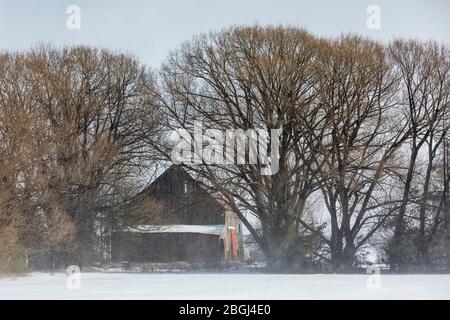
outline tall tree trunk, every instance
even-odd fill
[[[410,157],[409,166],[407,174],[403,191],[402,200],[398,213],[395,224],[394,234],[391,245],[390,251],[390,267],[391,271],[403,272],[406,271],[405,261],[403,256],[404,254],[402,247],[403,245],[405,233],[405,223],[404,219],[408,203],[410,200],[410,196],[411,186],[414,174],[415,165],[419,149],[416,147],[416,143],[414,138],[412,152]]]

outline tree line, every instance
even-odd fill
[[[194,37],[172,52],[158,70],[151,70],[131,55],[87,47],[58,48],[43,46],[23,52],[3,52],[0,58],[0,268],[23,263],[24,256],[45,257],[52,265],[87,264],[103,260],[108,249],[107,234],[128,221],[123,207],[142,186],[141,176],[155,174],[155,166],[170,162],[174,130],[182,128],[192,131],[195,121],[210,129],[257,129],[270,134],[270,129],[280,129],[279,170],[274,176],[261,173],[262,161],[250,164],[182,163],[185,168],[220,194],[235,211],[265,256],[268,270],[273,272],[352,271],[364,262],[364,249],[369,245],[376,246],[393,271],[441,271],[450,269],[449,195],[450,175],[449,151],[450,133],[450,65],[449,46],[435,42],[399,39],[385,44],[354,35],[345,35],[332,39],[319,37],[296,27],[269,27],[254,26],[231,28]],[[143,211],[158,211],[157,204],[150,203]]]

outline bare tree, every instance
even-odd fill
[[[271,129],[280,129],[279,168],[275,175],[264,175],[264,164],[259,157],[255,163],[237,164],[221,164],[203,162],[199,164],[184,164],[223,196],[236,212],[265,254],[270,270],[294,270],[304,242],[303,235],[309,232],[309,225],[301,220],[308,197],[317,187],[313,174],[312,155],[315,151],[300,136],[300,130],[297,126],[295,114],[300,110],[307,110],[315,95],[313,88],[312,76],[318,41],[305,31],[294,28],[272,27],[236,27],[221,32],[200,36],[185,44],[171,55],[167,63],[162,67],[159,97],[159,106],[166,116],[168,129],[186,128],[191,132],[195,121],[202,122],[205,129],[240,129],[243,133],[256,129],[269,139],[269,152],[272,144]],[[169,160],[171,150],[161,149]],[[254,220],[260,223],[261,228],[255,227]],[[245,150],[249,151],[248,143]]]
[[[304,137],[310,137],[310,144],[322,144],[313,155],[316,163],[323,198],[329,214],[330,229],[327,243],[329,247],[331,262],[335,270],[348,271],[352,269],[356,253],[384,223],[395,207],[394,203],[384,185],[387,175],[394,165],[397,151],[408,136],[408,130],[400,114],[393,110],[398,82],[383,46],[378,43],[356,37],[346,36],[323,45],[322,54],[317,65],[318,70],[315,84],[318,96],[315,112],[321,115],[319,122],[312,124],[306,120],[301,127],[309,131]]]
[[[389,47],[390,55],[401,75],[401,104],[404,112],[408,118],[408,123],[411,133],[411,137],[408,141],[409,147],[405,151],[409,156],[405,170],[398,173],[402,184],[401,205],[395,219],[395,228],[394,235],[390,249],[391,265],[394,270],[404,271],[406,267],[404,242],[409,240],[405,238],[408,221],[419,223],[419,230],[418,251],[423,264],[428,264],[427,257],[428,246],[442,221],[441,213],[443,204],[442,199],[438,209],[433,219],[429,220],[429,204],[433,197],[432,183],[433,169],[436,164],[436,158],[449,129],[448,113],[449,109],[449,75],[450,69],[448,48],[439,45],[433,42],[423,43],[416,41],[410,41],[396,40]],[[413,212],[417,207],[418,219],[415,218]],[[425,164],[421,166],[421,158],[425,159]]]
[[[40,116],[39,109],[33,102],[34,96],[34,91],[23,78],[29,72],[25,67],[26,59],[22,54],[6,54],[1,56],[0,63],[0,131],[0,226],[1,234],[0,241],[1,261],[7,264],[3,267],[8,271],[24,271],[27,252],[42,247],[52,248],[65,246],[71,241],[74,229],[71,222],[58,206],[49,206],[53,199],[53,195],[39,188],[43,181],[38,165],[45,157],[46,148],[43,144],[43,139],[46,134],[46,125],[44,119]]]
[[[141,173],[143,163],[148,160],[147,148],[143,142],[144,129],[149,131],[148,120],[145,129],[141,118],[149,119],[148,109],[142,107],[149,102],[148,71],[133,57],[85,47],[57,49],[42,46],[27,52],[10,56],[8,74],[1,79],[3,86],[4,122],[10,121],[17,116],[17,135],[6,131],[4,135],[11,139],[16,138],[21,140],[2,146],[10,150],[13,169],[12,189],[23,187],[24,195],[35,208],[25,210],[28,217],[43,217],[45,226],[49,226],[48,218],[52,212],[74,224],[74,239],[59,257],[59,263],[85,263],[99,258],[96,248],[96,223],[100,220],[106,221],[109,214],[117,212],[113,208],[127,200],[122,186],[125,180],[130,181]],[[11,196],[16,200],[19,196],[14,189]],[[37,241],[27,241],[29,247]]]

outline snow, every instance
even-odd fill
[[[450,299],[450,275],[324,275],[285,275],[218,273],[146,273],[82,273],[79,288],[63,273],[51,275],[47,274],[33,274],[29,277],[11,278],[0,278],[0,299],[167,299],[171,300],[184,299],[203,299],[207,300],[222,299],[365,299]]]
[[[196,233],[216,235],[220,235],[225,227],[224,225],[144,225],[133,228],[128,228],[124,230],[125,232],[146,233]]]

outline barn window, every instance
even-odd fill
[[[184,193],[187,194],[189,190],[188,189],[188,182],[186,179],[184,182]]]

